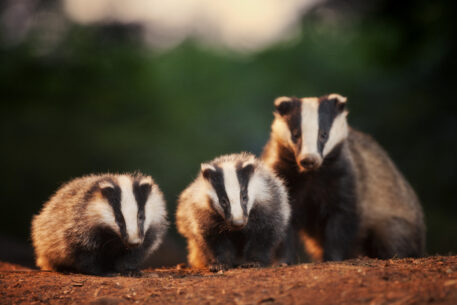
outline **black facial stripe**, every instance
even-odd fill
[[[323,155],[323,150],[326,143],[328,141],[330,130],[334,121],[334,120],[339,113],[338,106],[337,108],[338,100],[336,99],[331,99],[323,98],[320,102],[318,110],[318,122],[319,126],[318,131],[318,137],[317,144],[318,150],[321,156]]]
[[[209,170],[210,172],[208,178],[216,193],[218,197],[219,202],[221,206],[224,210],[225,217],[227,220],[230,216],[231,209],[230,206],[230,200],[229,202],[228,196],[225,189],[223,173],[223,169],[217,166],[214,166],[216,170],[216,171]]]
[[[109,182],[115,187],[113,188],[109,187],[103,188],[101,190],[102,195],[106,198],[111,207],[112,207],[115,218],[116,223],[120,229],[121,237],[126,240],[127,236],[125,220],[121,210],[121,188],[117,185],[110,179],[105,180]]]
[[[291,103],[291,108],[287,113],[283,115],[283,117],[287,124],[291,134],[291,139],[295,146],[298,155],[300,150],[302,142],[301,133],[302,133],[301,126],[301,120],[302,122],[301,114],[302,110],[301,101],[297,98],[291,98],[291,101],[287,103]]]
[[[241,162],[237,164],[236,169],[237,177],[239,182],[240,188],[240,200],[244,215],[247,216],[247,205],[249,197],[248,196],[248,184],[254,170],[254,165],[250,164],[244,167],[242,167],[242,163]]]
[[[146,184],[140,185],[138,180],[133,182],[133,191],[138,207],[138,218],[139,232],[141,237],[145,236],[144,235],[144,231],[145,211],[145,205],[148,198],[151,192],[152,187],[150,184]]]

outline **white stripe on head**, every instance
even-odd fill
[[[319,117],[319,103],[317,98],[303,98],[302,101],[301,126],[302,138],[302,146],[298,158],[299,160],[309,155],[315,155],[319,156],[318,145]]]
[[[343,140],[347,138],[348,134],[348,126],[346,117],[349,112],[345,111],[338,115],[334,120],[329,133],[329,137],[324,147],[323,152],[324,157],[338,144],[342,142]]]
[[[229,199],[231,212],[232,222],[237,223],[244,223],[244,215],[243,210],[241,206],[240,191],[240,186],[239,181],[237,175],[235,164],[229,162],[222,164],[224,183],[225,190]]]
[[[125,221],[126,227],[126,232],[128,236],[128,241],[131,243],[141,243],[142,241],[140,237],[138,225],[138,207],[137,202],[134,196],[133,189],[133,182],[130,176],[122,175],[118,177],[119,186],[121,189],[121,211],[123,215]]]

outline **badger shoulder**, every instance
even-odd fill
[[[62,185],[56,192],[43,206],[40,212],[33,217],[31,230],[33,246],[34,246],[37,259],[37,265],[43,269],[50,270],[54,269],[53,265],[66,262],[71,256],[71,244],[75,241],[68,237],[72,235],[67,233],[74,228],[78,228],[78,230],[83,230],[88,226],[77,226],[76,223],[81,211],[81,205],[87,192],[99,177],[91,175],[74,179]]]
[[[209,206],[209,200],[205,193],[205,185],[200,174],[180,195],[178,199],[178,204],[176,212],[176,223],[179,234],[180,233],[188,238],[192,236],[199,235],[200,230],[199,225],[199,219],[203,219],[202,215],[210,213],[214,213]]]
[[[418,197],[408,182],[398,169],[385,150],[369,135],[354,129],[350,129],[348,140],[348,144],[357,179],[357,191],[361,207],[364,221],[375,222],[385,217],[394,217],[400,215],[407,221],[413,224],[419,224],[423,223],[423,216]]]

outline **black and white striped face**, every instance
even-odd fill
[[[347,99],[337,94],[331,94],[319,98],[315,97],[311,98],[299,98],[281,97],[275,100],[275,119],[272,128],[274,135],[285,145],[291,149],[294,153],[297,164],[300,171],[312,170],[318,168],[322,163],[324,158],[340,143],[347,137],[348,129],[346,117],[348,112],[345,109]]]
[[[96,220],[112,229],[120,236],[126,247],[135,247],[140,246],[143,242],[147,229],[154,225],[158,225],[164,222],[166,218],[165,202],[161,193],[150,177],[142,176],[118,175],[100,180],[97,186],[100,194],[94,202],[90,202],[88,209],[92,215],[97,215]]]
[[[225,162],[217,164],[205,163],[201,165],[201,172],[203,177],[207,184],[207,194],[209,197],[213,208],[225,219],[226,223],[235,228],[242,228],[247,224],[250,211],[259,190],[259,181],[255,174],[255,166],[253,161],[240,161],[236,162]]]

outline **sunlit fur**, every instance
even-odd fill
[[[413,256],[422,256],[425,250],[425,228],[422,210],[420,203],[414,191],[383,149],[369,136],[348,127],[347,119],[346,98],[336,93],[321,97],[301,98],[281,97],[275,100],[275,111],[271,134],[261,159],[284,180],[288,188],[292,210],[291,221],[295,232],[291,238],[301,237],[309,248],[308,253],[316,260],[338,260],[363,255],[381,258]],[[332,123],[327,141],[324,146],[321,155],[317,150],[318,140],[319,102],[333,100],[338,107],[338,111]],[[292,133],[288,124],[287,107],[279,108],[293,104],[301,110],[301,147],[292,141]],[[308,171],[301,166],[300,161],[309,154],[319,157],[318,166]]]
[[[62,186],[50,200],[45,203],[40,213],[33,218],[32,225],[32,239],[35,250],[37,266],[44,270],[70,271],[94,274],[102,274],[112,272],[134,271],[139,268],[148,255],[159,246],[168,225],[164,198],[158,187],[150,177],[139,174],[129,175],[104,174],[87,176],[75,179]],[[126,236],[122,236],[121,229],[116,221],[114,209],[103,194],[104,189],[113,191],[116,187],[120,188],[121,195],[120,202],[120,211],[125,222],[125,228]],[[148,186],[151,190],[146,197],[144,212],[144,234],[140,234],[140,226],[138,212],[138,205],[132,187],[135,180],[139,185]],[[97,265],[98,258],[102,261],[114,260],[112,266],[105,268]],[[106,248],[111,247],[115,253],[105,253],[109,257],[103,258]],[[137,245],[131,249],[125,248],[124,243]],[[101,236],[111,236],[106,241]]]
[[[286,191],[282,181],[278,178],[251,154],[244,153],[223,156],[201,165],[201,171],[193,183],[183,191],[179,198],[176,216],[178,231],[187,238],[188,246],[188,262],[193,267],[211,267],[219,264],[228,267],[245,263],[257,257],[240,257],[232,247],[242,247],[242,243],[232,244],[234,236],[241,234],[246,236],[246,243],[255,245],[248,240],[267,238],[265,245],[270,245],[262,252],[262,263],[271,263],[271,256],[283,237],[287,228],[290,215],[290,208]],[[226,219],[226,212],[219,201],[216,191],[208,180],[204,178],[202,172],[207,169],[216,170],[216,166],[222,169],[224,178],[224,187],[230,202],[230,220]],[[238,164],[242,168],[251,165],[254,169],[247,186],[248,200],[246,206],[246,214],[244,216],[240,201],[240,185],[235,170]],[[224,256],[227,260],[221,258],[218,252],[219,247],[224,250]],[[233,221],[242,228],[232,228]],[[256,232],[264,227],[264,231]],[[252,219],[252,212],[255,214]]]

